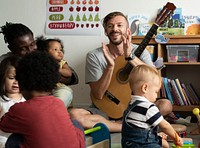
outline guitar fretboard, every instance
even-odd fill
[[[140,44],[135,51],[133,51],[135,55],[135,57],[136,55],[139,59],[141,55],[148,44],[152,37],[156,32],[157,31],[158,25],[154,23],[148,32],[145,36],[141,43]],[[125,70],[124,74],[125,73],[131,74],[130,73],[133,67],[128,61],[123,70],[124,72]]]
[[[145,48],[148,44],[152,37],[156,32],[158,27],[158,25],[154,23],[144,38],[140,44],[137,48],[134,53],[136,57],[137,55],[138,59],[141,55]]]

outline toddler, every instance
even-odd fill
[[[16,74],[16,69],[19,59],[17,56],[12,56],[5,58],[0,64],[0,119],[7,111],[8,113],[9,108],[16,103],[20,102],[24,102],[25,100],[20,91],[19,87],[18,82],[15,78]],[[11,134],[5,133],[1,131],[0,134],[0,147],[4,147],[7,137]]]
[[[59,72],[61,75],[61,79],[59,83],[57,83],[57,88],[54,89],[53,94],[56,97],[60,99],[64,102],[66,107],[69,107],[70,103],[71,104],[73,96],[73,92],[71,88],[70,87],[65,85],[67,83],[62,83],[62,77],[72,78],[73,73],[72,69],[68,66],[67,62],[63,59],[64,55],[64,47],[61,41],[62,40],[56,39],[47,39],[42,36],[37,38],[37,44],[38,50],[47,52],[48,53],[54,57],[59,64],[60,68],[59,67]]]
[[[143,64],[144,65],[139,65],[134,68],[131,73],[129,77],[129,81],[130,87],[134,94],[132,97],[128,107],[125,111],[123,116],[122,131],[122,148],[154,148],[169,147],[167,141],[158,136],[157,131],[158,127],[173,140],[176,145],[182,145],[183,143],[182,139],[178,136],[173,128],[163,117],[154,103],[156,101],[157,95],[160,89],[162,81],[158,71],[154,68]]]

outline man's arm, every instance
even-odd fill
[[[91,89],[91,95],[96,98],[98,99],[102,99],[104,95],[104,94],[108,88],[110,84],[114,68],[114,60],[107,46],[103,43],[102,42],[102,47],[103,53],[107,63],[106,69],[104,70],[102,75],[98,81],[94,82],[90,82],[89,85]]]
[[[147,50],[144,50],[139,59],[138,57],[134,56],[133,60],[131,60],[129,61],[132,66],[134,67],[138,65],[145,64],[147,64],[151,66],[154,66],[152,61],[150,55]],[[132,38],[131,31],[129,28],[127,31],[127,36],[125,35],[122,36],[123,43],[124,55],[126,57],[130,57],[133,51],[133,49],[131,41]]]
[[[98,81],[94,82],[90,82],[89,85],[91,89],[91,96],[92,96],[98,99],[102,99],[104,95],[104,94],[108,88],[110,84],[114,68],[115,67],[107,67],[104,72],[100,79]]]

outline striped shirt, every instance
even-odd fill
[[[130,110],[126,116],[126,117],[125,121],[130,125],[134,125],[141,128],[148,129],[152,128],[156,126],[163,120],[163,116],[160,114],[159,110],[154,103],[151,102],[145,98],[140,96],[137,96],[133,95],[131,100],[130,105],[132,105],[136,100],[141,101],[140,103],[135,106],[135,107]]]

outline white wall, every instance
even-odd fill
[[[56,36],[63,40],[66,52],[65,53],[65,58],[72,67],[76,70],[78,74],[81,82],[77,85],[72,87],[74,91],[74,103],[76,104],[83,105],[90,104],[89,91],[89,85],[84,84],[84,80],[85,74],[84,75],[85,61],[85,57],[87,52],[99,46],[101,46],[101,42],[107,42],[107,38],[104,35],[103,29],[101,30],[102,36]],[[46,15],[46,0],[1,0],[0,5],[0,26],[4,25],[6,21],[15,23],[18,22],[22,23],[28,26],[34,33],[35,37],[42,34],[45,35],[44,32],[45,23]],[[138,13],[145,13],[149,14],[155,18],[157,10],[167,3],[167,0],[159,0],[161,1],[155,0],[101,0],[102,10],[101,16],[104,17],[108,13],[112,11],[121,11],[125,14]],[[199,14],[199,0],[174,0],[170,1],[178,7],[182,7],[185,13],[194,14]],[[2,33],[0,35],[0,54],[8,52],[8,50],[4,42]],[[47,37],[52,37],[51,35]]]

